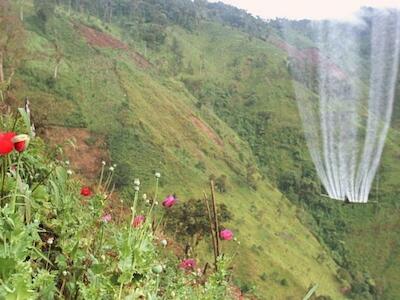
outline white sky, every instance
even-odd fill
[[[352,13],[356,11],[362,6],[381,7],[392,7],[400,8],[400,0],[222,0],[222,2],[244,9],[255,16],[259,16],[263,18],[272,19],[276,17],[284,17],[292,19],[323,19],[327,18],[332,19],[346,19],[351,17]],[[211,2],[217,2],[220,0],[208,0]]]

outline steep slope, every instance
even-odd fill
[[[71,18],[61,11],[46,29],[41,28],[32,12],[26,11],[24,24],[27,32],[27,52],[24,64],[19,69],[11,92],[18,99],[28,96],[31,100],[33,112],[39,129],[54,125],[72,128],[87,128],[95,136],[101,134],[107,137],[109,150],[112,160],[118,164],[117,184],[128,192],[134,177],[139,177],[146,183],[156,169],[163,174],[162,184],[168,184],[169,191],[162,189],[162,193],[176,192],[180,198],[201,197],[202,190],[206,188],[208,176],[225,174],[228,179],[228,192],[218,194],[218,201],[228,204],[235,217],[231,225],[241,242],[235,262],[235,275],[246,286],[257,285],[256,293],[266,299],[298,298],[304,295],[311,284],[319,283],[318,294],[328,295],[335,299],[341,299],[340,285],[336,278],[337,266],[311,232],[299,221],[299,217],[307,219],[308,214],[291,203],[265,179],[258,179],[256,192],[250,188],[246,179],[248,164],[255,164],[256,159],[247,143],[209,108],[198,109],[197,100],[180,81],[160,74],[156,68],[150,67],[146,69],[133,58],[140,56],[132,50],[109,43],[95,45],[77,28],[82,28],[84,21]],[[281,75],[283,56],[270,45],[254,44],[254,51],[261,53],[273,50],[271,54],[272,74]],[[187,51],[211,52],[207,61],[207,74],[219,74],[218,65],[212,60],[214,48],[207,42],[203,42],[207,49],[192,49]],[[211,24],[224,35],[232,34],[238,38],[237,51],[246,35]],[[264,111],[276,106],[283,111],[288,103],[279,103],[271,97]],[[275,118],[285,128],[298,117],[293,114],[287,114],[287,119]],[[111,28],[105,35],[110,42],[118,40],[118,28]],[[284,161],[275,149],[266,160],[278,164]],[[62,51],[62,58],[57,79],[53,78],[54,68],[57,63],[57,51]],[[275,88],[276,94],[285,94],[288,82],[282,79],[280,88]],[[193,43],[194,35],[183,35],[186,43]],[[239,74],[257,80],[250,74],[246,74],[246,64]],[[156,61],[157,52],[148,54],[151,60]],[[170,28],[176,36],[184,32]],[[95,146],[95,141],[87,140],[88,145]],[[259,86],[264,92],[273,86],[263,87]],[[114,37],[109,36],[110,32],[116,33]],[[256,177],[261,177],[256,170]]]
[[[343,207],[334,202],[329,202],[319,196],[320,189],[303,140],[301,127],[290,77],[287,71],[287,55],[280,50],[286,48],[277,43],[276,37],[270,37],[270,43],[244,36],[233,30],[214,24],[209,24],[202,26],[199,34],[185,36],[185,32],[175,30],[171,33],[185,45],[185,40],[189,40],[186,46],[208,54],[207,61],[211,64],[206,75],[196,74],[182,78],[189,88],[205,105],[213,108],[219,116],[231,126],[243,139],[248,141],[260,167],[264,174],[279,185],[288,197],[312,213],[317,224],[311,225],[325,243],[331,248],[333,257],[348,270],[354,270],[352,287],[353,297],[368,298],[370,292],[384,299],[393,299],[400,291],[397,282],[399,274],[398,270],[399,254],[397,248],[399,238],[398,229],[398,214],[399,168],[397,163],[399,152],[398,112],[399,94],[397,92],[393,127],[389,134],[380,169],[371,196],[371,205]],[[186,59],[191,60],[199,55],[189,54]]]

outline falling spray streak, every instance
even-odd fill
[[[301,64],[297,61],[291,66],[292,74],[297,82],[294,82],[294,88],[310,154],[322,183],[330,197],[342,200],[346,198],[351,202],[367,202],[373,181],[378,168],[390,122],[392,112],[399,59],[400,37],[400,12],[380,10],[371,15],[371,50],[369,60],[370,64],[368,94],[364,86],[366,81],[362,76],[365,71],[362,66],[361,53],[361,38],[355,25],[331,22],[314,23],[313,27],[319,52],[318,64],[314,73],[309,74],[313,68],[306,65],[316,63],[312,60],[307,62],[307,56]],[[319,100],[314,101],[310,91],[306,91],[305,87],[318,92]],[[315,90],[314,83],[316,79],[318,84]],[[293,49],[288,47],[289,56]],[[367,108],[367,114],[362,113]]]
[[[371,41],[371,67],[369,103],[369,115],[367,129],[367,136],[365,141],[363,157],[363,174],[359,174],[360,190],[361,201],[366,202],[375,175],[377,170],[382,153],[386,136],[389,128],[394,98],[394,88],[398,72],[397,67],[399,63],[400,31],[400,13],[397,12],[394,25],[389,21],[393,21],[385,13],[374,19]],[[389,30],[394,32],[394,36],[388,35]],[[382,63],[387,61],[391,64]],[[386,100],[382,104],[382,99]]]

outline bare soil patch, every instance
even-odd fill
[[[109,157],[106,147],[104,137],[95,135],[88,130],[83,128],[48,127],[43,130],[43,138],[49,141],[51,146],[62,146],[66,159],[70,160],[71,169],[90,180],[94,180],[100,172],[103,160],[108,161]]]
[[[190,118],[194,126],[207,135],[207,137],[214,141],[216,144],[222,147],[224,144],[222,140],[215,132],[215,131],[206,124],[200,119],[194,115],[191,115]]]
[[[106,33],[97,30],[90,27],[79,24],[76,24],[75,27],[79,33],[83,36],[88,43],[93,46],[102,48],[121,49],[127,51],[129,56],[135,63],[139,68],[145,69],[151,67],[151,63],[144,57],[139,53],[135,51],[131,50],[127,44],[112,36]]]

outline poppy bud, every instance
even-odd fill
[[[13,145],[16,151],[20,152],[20,153],[24,151],[26,149],[27,145],[29,142],[29,136],[25,134],[19,134],[21,135],[14,136],[12,139]]]

